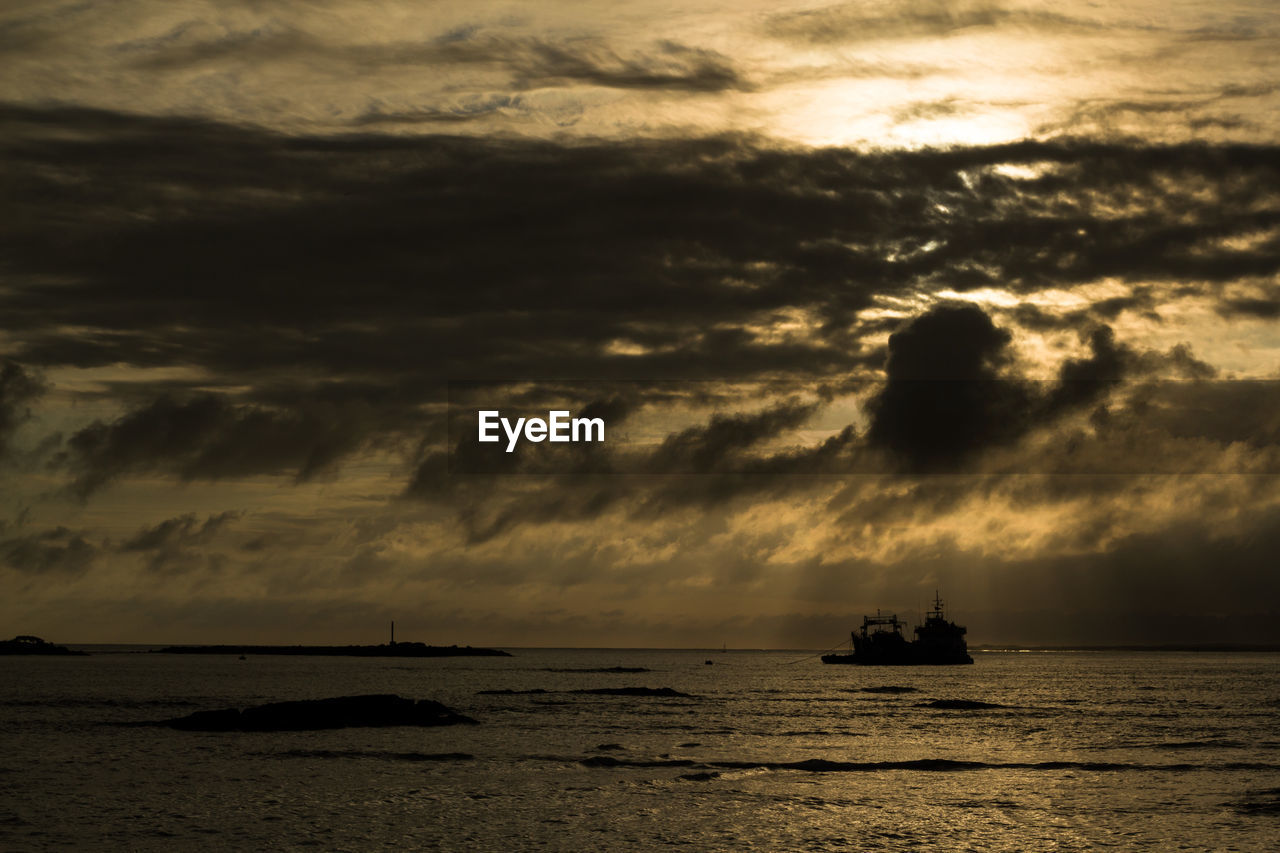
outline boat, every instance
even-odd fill
[[[821,659],[824,664],[893,665],[947,665],[972,664],[974,659],[968,654],[965,638],[966,628],[947,619],[940,596],[935,592],[934,606],[927,614],[924,624],[914,628],[916,639],[908,641],[902,632],[906,624],[895,615],[883,616],[878,610],[876,616],[864,616],[860,630],[851,633],[852,653],[823,655]]]

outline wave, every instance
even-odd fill
[[[551,756],[530,756],[534,759],[577,764],[593,768],[696,768],[703,771],[760,769],[777,771],[790,770],[818,773],[903,771],[928,772],[959,772],[992,770],[1122,772],[1184,772],[1262,770],[1271,771],[1280,770],[1280,765],[1251,762],[1231,762],[1219,764],[1164,764],[1068,761],[1016,762],[991,762],[936,758],[892,761],[851,762],[822,759],[809,759],[798,761],[697,760],[680,758],[630,759],[611,756],[591,756],[577,759]]]
[[[677,698],[698,698],[692,695],[667,687],[654,688],[646,687],[615,687],[613,688],[597,688],[551,691],[541,688],[523,690],[503,689],[497,689],[477,691],[477,695],[540,695],[553,694],[602,695],[631,696],[643,696]]]
[[[539,671],[555,673],[611,673],[630,674],[651,672],[654,671],[644,667],[633,667],[613,666],[615,667],[597,668],[544,668]]]
[[[1245,799],[1240,801],[1223,803],[1224,806],[1244,814],[1280,815],[1280,788],[1268,789],[1248,792]]]
[[[465,753],[438,753],[400,752],[369,750],[325,750],[290,749],[281,751],[252,753],[256,755],[284,758],[357,759],[371,759],[391,761],[420,762],[455,761],[464,761],[473,760],[475,756]]]
[[[1182,750],[1236,748],[1244,748],[1251,745],[1238,740],[1222,739],[1209,739],[1211,740],[1159,742],[1143,744],[1137,744],[1138,747],[1159,750]]]
[[[579,759],[577,763],[587,767],[601,767],[605,768],[622,767],[650,768],[661,767],[694,767],[704,763],[690,759],[660,759],[646,760],[638,759],[630,760],[601,755]]]

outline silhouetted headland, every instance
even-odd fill
[[[508,652],[496,649],[466,646],[432,646],[417,642],[398,642],[378,645],[317,646],[235,645],[206,645],[172,646],[151,650],[156,653],[174,654],[287,655],[351,656],[366,657],[446,657],[469,656],[511,656]]]
[[[20,635],[10,640],[0,642],[0,655],[71,655],[78,656],[87,655],[85,651],[73,650],[45,641],[38,637],[27,635]]]
[[[190,731],[222,732],[239,731],[252,732],[297,731],[359,727],[413,726],[428,727],[462,724],[476,724],[475,720],[432,700],[414,700],[391,694],[376,694],[271,703],[239,710],[235,708],[195,712],[184,717],[160,721],[155,724]]]

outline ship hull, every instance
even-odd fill
[[[825,664],[875,666],[967,665],[973,664],[973,659],[967,654],[961,656],[912,658],[869,658],[853,654],[830,654],[822,656],[821,660]]]

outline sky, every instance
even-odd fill
[[[974,644],[1280,643],[1280,11],[1270,2],[543,2],[16,2],[0,9],[0,632],[67,642],[381,642],[393,618],[401,640],[503,646],[830,648],[877,608],[914,619],[938,589]],[[479,409],[529,416],[559,408],[606,421],[604,444],[502,448],[473,440]]]

